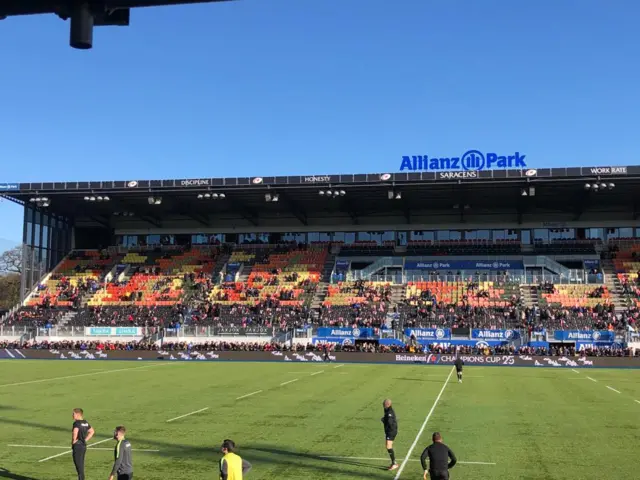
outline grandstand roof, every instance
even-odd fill
[[[48,210],[82,223],[124,228],[146,224],[147,228],[197,229],[202,227],[233,228],[278,226],[320,228],[336,225],[396,225],[440,223],[508,222],[523,223],[530,221],[576,221],[588,218],[635,221],[640,215],[640,166],[622,167],[590,167],[514,170],[411,172],[379,174],[317,175],[276,177],[200,178],[196,179],[60,182],[0,183],[0,194],[16,203],[27,204],[38,196],[50,199]],[[224,193],[226,198],[219,200],[199,199],[198,194]],[[597,193],[584,186],[603,182],[609,185]],[[319,191],[345,191],[336,198],[328,198]],[[96,196],[109,196],[109,202],[85,200]],[[278,195],[278,202],[266,201],[265,194]],[[402,194],[400,199],[389,199],[389,190]],[[160,204],[148,202],[151,196],[163,198]]]
[[[59,13],[65,9],[59,0],[4,0],[0,6],[0,16],[33,15],[51,13]],[[198,3],[206,3],[219,2],[228,0],[104,0],[103,2],[109,10],[116,9],[120,9],[146,7],[172,5]]]

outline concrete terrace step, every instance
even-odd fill
[[[311,309],[319,309],[322,305],[323,302],[326,297],[329,285],[327,282],[319,282],[314,298],[311,304]]]

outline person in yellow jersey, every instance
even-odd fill
[[[252,466],[249,462],[243,459],[234,452],[236,448],[235,444],[232,440],[224,439],[221,449],[223,456],[220,462],[220,480],[243,480],[243,476],[251,470]]]

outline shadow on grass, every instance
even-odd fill
[[[324,475],[342,475],[353,478],[389,480],[388,474],[384,474],[380,471],[385,469],[378,464],[360,462],[349,459],[333,458],[323,458],[323,454],[331,455],[331,452],[320,454],[303,453],[284,445],[252,444],[238,442],[239,454],[244,457],[258,469],[262,466],[276,469],[283,472],[294,471],[298,469],[320,473]],[[137,437],[133,434],[127,437],[135,447],[137,440],[144,444],[157,448],[159,452],[149,454],[164,458],[170,457],[179,460],[191,459],[199,462],[204,461],[216,461],[220,458],[219,447],[222,437],[213,444],[197,446],[172,443],[154,438]],[[0,417],[0,424],[6,424],[52,431],[68,433],[69,429],[25,420],[12,419]],[[0,478],[8,478],[16,480],[38,480],[13,474],[5,470],[5,476],[0,469]],[[330,444],[337,445],[334,441]]]
[[[397,377],[392,379],[392,380],[397,381],[403,381],[422,382],[437,383],[441,385],[442,385],[444,379],[440,378],[413,378]]]
[[[367,463],[346,458],[329,457],[315,454],[298,452],[293,450],[288,450],[281,447],[274,447],[266,445],[246,445],[241,447],[243,452],[247,452],[250,457],[254,451],[253,456],[258,456],[265,453],[271,456],[283,456],[289,458],[297,459],[303,461],[313,461],[336,464],[363,467],[375,470],[387,470],[387,468],[373,463]],[[365,478],[380,478],[370,474]],[[388,476],[383,476],[382,478],[388,478]]]
[[[13,473],[4,468],[0,467],[0,478],[3,478],[15,480],[37,480],[37,479],[30,477],[28,477]]]

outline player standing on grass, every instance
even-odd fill
[[[114,432],[114,438],[117,442],[114,452],[114,463],[109,480],[129,480],[133,479],[132,449],[130,442],[125,439],[126,429],[124,426],[117,426]]]
[[[462,375],[464,362],[463,361],[460,357],[457,357],[454,363],[459,383],[462,383]]]
[[[393,471],[400,467],[396,462],[395,453],[393,449],[393,443],[397,435],[398,426],[396,416],[390,399],[385,399],[383,403],[384,411],[384,416],[382,420],[384,427],[385,434],[386,448],[391,460],[391,464],[388,470]]]
[[[85,480],[85,456],[87,447],[87,443],[94,435],[94,430],[84,418],[83,413],[83,409],[79,408],[75,408],[73,411],[73,419],[74,421],[72,429],[72,456],[79,480]]]
[[[432,437],[433,443],[423,451],[420,459],[424,473],[424,480],[430,475],[431,480],[449,480],[449,474],[448,470],[454,467],[457,462],[456,456],[442,441],[441,433],[435,432]],[[429,458],[429,466],[427,469],[426,459]]]
[[[238,455],[234,453],[235,448],[235,444],[232,440],[224,439],[221,450],[224,455],[220,462],[220,480],[243,480],[243,476],[251,470],[252,466],[249,462],[243,459]]]
[[[325,362],[329,362],[331,361],[330,354],[329,345],[327,344],[325,344],[323,348],[324,356],[324,360]]]

